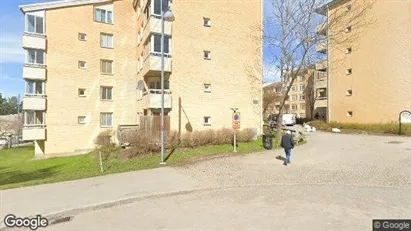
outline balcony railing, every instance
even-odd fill
[[[323,71],[327,69],[327,61],[326,59],[321,61],[320,61],[317,63],[315,65],[317,71]]]
[[[316,51],[320,53],[324,53],[324,55],[327,51],[327,46],[326,41],[321,41],[316,47]]]
[[[142,104],[142,107],[146,109],[152,109],[161,108],[161,89],[150,89],[145,92],[144,92],[141,100]],[[165,89],[164,92],[164,108],[170,108],[172,107],[171,100],[171,91]]]
[[[29,48],[42,50],[46,50],[46,37],[45,35],[32,33],[25,32],[23,35],[22,42],[22,47],[25,48]]]
[[[326,35],[327,31],[327,25],[325,21],[324,23],[322,23],[316,26],[316,33],[320,35]]]
[[[45,140],[46,136],[46,125],[44,124],[27,124],[23,126],[23,131],[22,129],[23,134],[22,136],[24,141],[39,140]]]
[[[152,33],[162,34],[161,33],[161,16],[151,14],[144,28],[143,33],[143,43],[147,41],[150,37],[149,35]],[[164,31],[165,35],[171,35],[171,22],[167,22],[167,20],[164,25]]]
[[[160,72],[161,70],[161,54],[157,52],[149,52],[147,56],[145,58],[143,63],[143,67],[141,71],[141,72],[143,76],[150,72]],[[171,59],[171,54],[165,54],[164,57],[164,71],[167,72],[171,72],[172,68],[171,65],[172,57]]]
[[[28,94],[30,95],[25,95],[25,97],[23,99],[23,110],[37,110],[42,111],[46,110],[46,100],[45,95]]]
[[[46,78],[46,70],[44,65],[38,66],[30,64],[26,64],[23,68],[23,77],[24,79],[41,80],[45,80]]]

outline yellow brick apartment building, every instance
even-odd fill
[[[333,0],[319,9],[318,13],[325,17],[324,23],[317,28],[317,33],[329,38],[317,46],[317,51],[324,54],[324,60],[317,65],[317,70],[323,76],[327,76],[326,86],[322,87],[328,92],[324,96],[328,98],[328,107],[324,103],[323,108],[328,108],[328,121],[334,121],[350,123],[385,123],[393,121],[398,122],[399,113],[404,110],[411,110],[411,0]],[[359,12],[366,12],[359,17]]]
[[[161,29],[161,0],[65,0],[19,6],[25,17],[25,31],[21,42],[26,54],[23,72],[26,88],[23,104],[25,120],[22,139],[35,141],[35,155],[82,153],[94,148],[94,140],[99,133],[107,129],[115,130],[121,125],[139,125],[139,116],[160,114]],[[231,108],[238,108],[241,113],[241,128],[254,128],[259,135],[262,130],[262,81],[251,84],[245,68],[246,64],[262,58],[262,41],[256,41],[255,36],[262,25],[262,2],[229,0],[175,1],[164,0],[163,5],[165,11],[170,8],[175,16],[175,22],[165,22],[165,115],[170,116],[171,130],[177,130],[179,125],[179,100],[183,109],[181,124],[191,123],[193,130],[231,128]],[[259,75],[262,79],[262,69]]]

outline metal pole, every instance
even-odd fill
[[[233,141],[234,145],[234,150],[232,151],[237,152],[236,145],[237,147],[236,136],[237,130],[234,130],[234,143]]]
[[[103,172],[103,167],[102,160],[101,151],[99,151],[100,167],[101,172]]]
[[[161,138],[160,136],[161,144],[161,160],[160,164],[165,164],[164,159],[164,19],[165,21],[164,16],[163,1],[161,1],[161,50]]]

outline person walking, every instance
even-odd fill
[[[281,140],[281,147],[284,148],[286,157],[284,161],[284,165],[286,166],[291,163],[291,151],[294,147],[294,142],[292,136],[291,131],[287,130],[285,136],[284,134]]]

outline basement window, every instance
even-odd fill
[[[211,117],[209,116],[204,116],[203,118],[204,126],[211,126]]]
[[[204,59],[207,60],[211,60],[211,56],[210,51],[203,51],[204,55]]]
[[[81,69],[86,69],[87,65],[86,67],[86,62],[84,61],[79,61],[78,63],[78,67]]]
[[[346,92],[346,96],[352,96],[352,90],[347,90]]]
[[[348,5],[345,7],[345,11],[348,12],[352,10],[352,5],[350,5],[352,4]]]
[[[348,26],[345,30],[346,33],[350,33],[352,30],[352,26]]]
[[[78,96],[81,97],[86,97],[86,89],[78,89]]]
[[[353,116],[353,112],[351,111],[347,111],[347,117],[352,117]]]
[[[350,47],[346,49],[346,54],[350,54],[352,52],[352,48]]]
[[[346,70],[346,75],[351,75],[352,73],[352,68],[350,68]]]
[[[87,35],[84,33],[79,33],[78,35],[78,39],[81,41],[87,41]]]
[[[211,84],[204,84],[204,92],[209,93],[211,93]]]
[[[86,117],[84,116],[78,116],[78,124],[84,124],[86,123],[85,119],[86,121]]]
[[[211,27],[211,22],[210,18],[205,18],[204,16],[203,20],[204,24],[202,24],[206,27]]]

